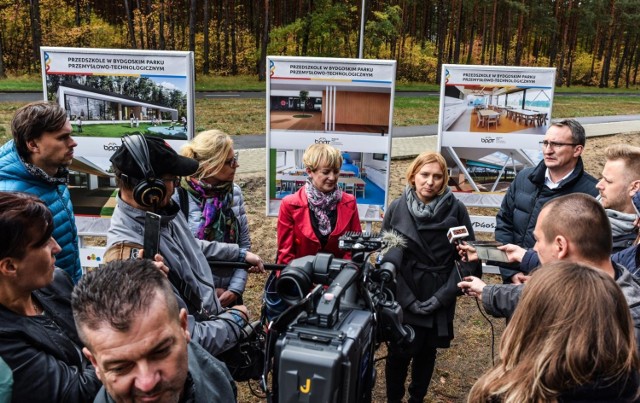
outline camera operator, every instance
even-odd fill
[[[124,143],[110,158],[120,185],[117,203],[107,235],[107,250],[104,261],[133,258],[133,249],[142,249],[144,238],[145,212],[154,210],[161,218],[159,250],[170,270],[179,278],[180,284],[173,284],[180,300],[189,310],[189,330],[192,339],[215,356],[235,345],[240,334],[238,327],[244,326],[248,319],[247,307],[239,304],[224,312],[216,295],[216,289],[207,257],[211,257],[216,260],[246,262],[263,270],[263,264],[260,257],[236,245],[195,239],[190,231],[186,220],[179,207],[171,198],[180,176],[194,175],[198,167],[198,161],[178,155],[162,138],[137,136],[127,141],[143,142],[144,146],[138,142],[136,147],[146,147],[148,151],[147,172],[149,168],[157,178],[153,180],[142,169],[138,160]],[[162,181],[166,190],[161,192],[164,197],[153,207],[145,206],[139,192],[142,182]]]
[[[402,235],[407,241],[401,264],[397,264],[397,279],[396,298],[403,309],[404,323],[410,324],[415,331],[415,339],[408,347],[390,343],[386,365],[386,376],[387,398],[389,402],[401,402],[405,393],[405,382],[410,362],[412,366],[412,380],[409,388],[410,402],[422,402],[427,391],[434,368],[437,348],[448,348],[453,337],[453,321],[456,297],[460,293],[455,284],[469,271],[481,276],[481,267],[477,262],[466,266],[465,273],[460,273],[455,266],[459,258],[454,245],[449,242],[447,232],[451,227],[464,226],[470,230],[471,223],[465,206],[455,198],[447,185],[449,177],[445,160],[438,152],[424,152],[417,157],[408,168],[406,173],[407,185],[401,196],[390,204],[382,225],[383,230],[394,230]],[[470,231],[470,240],[475,238]]]

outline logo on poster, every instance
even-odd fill
[[[481,142],[484,143],[492,144],[492,143],[496,142],[496,138],[486,136],[488,137],[485,137],[481,138]]]
[[[118,144],[111,142],[110,143],[103,145],[104,150],[107,151],[114,151],[114,152],[118,150],[120,146]]]
[[[315,143],[318,144],[330,144],[331,142],[330,140],[324,137],[319,137],[321,138],[315,139]]]

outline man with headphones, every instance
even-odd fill
[[[263,263],[260,257],[234,244],[198,240],[193,236],[179,207],[171,198],[180,177],[192,175],[197,169],[199,164],[196,160],[178,155],[164,140],[150,136],[135,135],[123,137],[123,145],[110,157],[120,188],[116,206],[107,235],[107,251],[104,261],[135,258],[144,243],[145,214],[150,211],[160,215],[160,231],[159,252],[169,269],[169,278],[178,297],[179,304],[189,310],[188,329],[192,339],[214,355],[221,353],[235,345],[241,335],[242,328],[248,321],[247,308],[243,305],[237,305],[225,311],[220,305],[207,258],[220,261],[245,262],[263,271]]]

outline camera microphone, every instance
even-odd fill
[[[382,258],[380,264],[379,269],[376,270],[377,276],[383,283],[387,283],[391,282],[395,279],[396,271],[401,265],[403,257],[403,253],[402,249],[398,247],[394,247],[386,252]]]
[[[468,237],[469,235],[468,229],[464,226],[456,226],[458,227],[454,227],[450,228],[447,234],[447,238],[448,238],[450,244],[458,244],[460,240],[462,240]]]

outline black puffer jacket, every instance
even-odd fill
[[[462,262],[462,273],[458,274],[454,262],[459,259],[455,246],[449,243],[447,233],[450,228],[463,225],[470,231],[469,241],[475,239],[466,207],[454,197],[448,198],[448,205],[430,219],[419,222],[410,211],[404,194],[391,203],[385,215],[382,228],[386,230],[392,229],[401,234],[407,241],[407,246],[403,251],[402,267],[397,268],[397,277],[396,298],[403,309],[404,323],[430,328],[436,328],[439,336],[450,339],[454,338],[451,325],[454,316],[456,297],[460,295],[457,283],[461,281],[460,276],[472,275],[480,277],[482,273],[481,266],[478,262],[467,264]],[[435,295],[443,306],[431,315],[419,315],[411,313],[407,308],[414,301],[425,301]]]
[[[45,315],[27,316],[20,315],[0,305],[0,355],[13,371],[13,402],[89,402],[93,400],[101,386],[93,368],[81,352],[82,345],[77,335],[70,302],[73,285],[67,274],[59,269],[55,269],[53,284],[32,293],[45,310]]]
[[[574,170],[568,178],[563,181],[556,189],[550,189],[544,185],[546,167],[543,160],[534,168],[529,168],[522,170],[511,184],[503,199],[501,207],[496,217],[495,239],[505,244],[509,243],[521,246],[526,249],[534,246],[533,231],[539,214],[545,203],[555,198],[572,193],[585,193],[596,197],[599,192],[595,187],[597,183],[596,179],[584,171],[583,160],[579,158]],[[502,277],[509,278],[517,271],[501,268]]]

